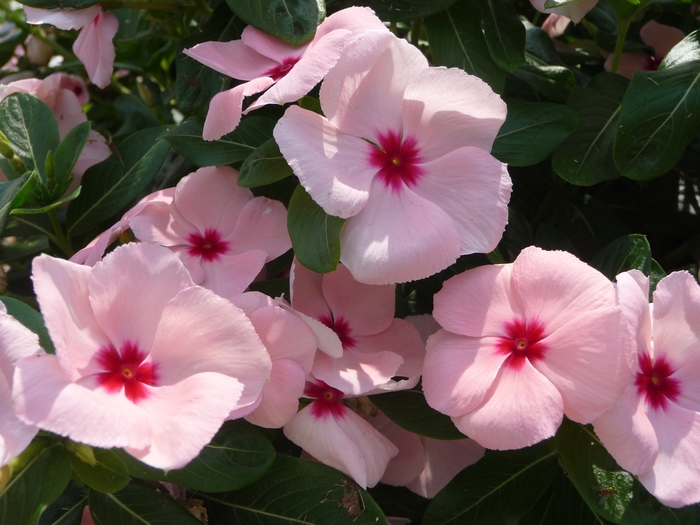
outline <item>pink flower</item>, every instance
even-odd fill
[[[41,355],[21,359],[15,370],[13,396],[17,415],[27,423],[89,445],[106,448],[121,447],[151,466],[168,470],[185,466],[208,443],[231,411],[256,401],[272,369],[270,359],[246,315],[224,299],[194,284],[180,260],[166,248],[144,243],[134,243],[119,247],[92,268],[43,255],[33,261],[33,282],[46,325],[56,348],[56,355]]]
[[[542,29],[552,38],[558,37],[564,34],[568,26],[571,22],[571,19],[565,16],[552,13],[545,20],[542,24]]]
[[[339,341],[342,351],[334,356],[322,351],[317,353],[312,368],[313,376],[346,394],[359,395],[384,387],[395,376],[410,378],[420,376],[425,348],[417,330],[406,321],[394,318],[395,285],[373,286],[356,282],[344,266],[339,265],[336,271],[323,275],[312,272],[301,265],[294,263],[291,280],[291,296],[294,309],[331,329]]]
[[[13,383],[13,375],[16,362],[24,357],[43,353],[39,345],[37,336],[9,315],[4,303],[0,302],[0,467],[5,465],[24,450],[34,437],[39,429],[34,426],[29,425],[17,418],[13,408],[11,398]]]
[[[286,210],[280,202],[262,197],[253,197],[251,191],[237,186],[238,172],[230,167],[205,167],[182,179],[177,185],[171,205],[145,205],[129,219],[129,224],[137,239],[166,246],[176,253],[190,272],[195,283],[205,287],[224,297],[230,298],[242,292],[255,278],[267,262],[281,255],[292,247],[286,227]]]
[[[80,33],[73,46],[73,51],[84,65],[91,81],[100,88],[105,88],[110,84],[115,56],[114,46],[112,41],[118,30],[118,19],[113,13],[103,11],[99,5],[94,5],[85,9],[77,10],[52,10],[38,9],[24,6],[27,17],[27,22],[31,24],[50,24],[64,30],[81,29]]]
[[[629,271],[617,277],[620,304],[636,335],[636,373],[627,383],[626,388],[618,403],[592,423],[601,441],[620,466],[637,475],[644,486],[664,504],[673,508],[700,502],[700,466],[697,460],[700,440],[700,290],[694,278],[688,272],[675,272],[660,280],[653,296],[653,305],[648,304],[649,280],[638,271]]]
[[[330,215],[348,218],[341,235],[341,260],[359,282],[374,284],[396,283],[424,278],[446,268],[462,254],[491,251],[500,240],[507,218],[507,207],[511,186],[506,167],[488,153],[506,114],[506,105],[483,81],[458,69],[430,68],[420,50],[386,32],[374,31],[359,35],[349,43],[334,69],[326,76],[319,95],[325,117],[292,105],[274,129],[274,136],[284,156],[309,194]]]
[[[234,130],[240,121],[241,115],[268,104],[283,104],[295,101],[307,94],[326,74],[335,64],[346,42],[353,32],[368,30],[386,30],[383,24],[369,8],[352,7],[333,14],[320,24],[313,39],[309,43],[296,47],[260,31],[251,26],[244,29],[240,40],[225,42],[205,42],[183,51],[187,55],[221,73],[246,82],[231,89],[218,94],[212,99],[202,135],[205,140],[214,140]],[[242,107],[244,97],[259,93],[270,88],[243,112]]]
[[[531,247],[523,250],[513,264],[482,266],[451,278],[434,298],[434,318],[445,328],[429,338],[423,373],[423,388],[428,403],[437,410],[450,416],[458,429],[488,449],[513,449],[531,445],[554,435],[564,415],[577,422],[589,423],[611,407],[623,392],[632,373],[631,338],[611,284],[603,275],[566,252],[548,252]]]
[[[345,394],[321,381],[308,382],[303,394],[315,400],[300,411],[284,428],[285,436],[320,461],[350,476],[363,488],[374,486],[380,480],[390,459],[398,453],[398,448],[361,417],[341,402]]]
[[[598,0],[575,0],[561,7],[555,8],[546,8],[544,7],[547,0],[530,0],[530,2],[534,8],[543,13],[549,14],[552,13],[565,16],[569,18],[576,24],[596,5]]]

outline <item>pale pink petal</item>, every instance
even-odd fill
[[[649,470],[652,466],[657,456],[658,450],[658,444],[654,429],[646,413],[646,404],[643,397],[639,395],[636,386],[630,382],[618,402],[610,409],[593,422],[595,432],[606,449],[621,467],[636,475]]]
[[[370,164],[370,144],[359,138],[338,132],[337,128],[322,116],[296,106],[291,106],[274,128],[274,136],[284,157],[299,178],[300,182],[317,204],[323,208],[328,214],[345,218],[355,215],[366,205],[371,183],[378,170]]]
[[[102,12],[102,8],[98,5],[94,5],[85,9],[77,10],[63,9],[40,9],[24,6],[25,11],[27,15],[27,23],[32,24],[50,24],[60,29],[66,30],[79,29],[93,21],[98,14]]]
[[[670,51],[678,43],[685,38],[685,33],[679,29],[675,27],[659,23],[654,20],[649,20],[640,30],[640,37],[644,43],[654,48],[656,57],[661,61]]]
[[[249,317],[255,310],[269,306],[283,307],[282,301],[278,301],[260,292],[252,291],[244,292],[229,299],[234,305],[242,310]]]
[[[519,305],[526,319],[537,319],[544,324],[546,334],[550,334],[566,323],[594,309],[608,307],[615,304],[615,290],[612,284],[604,275],[567,252],[559,251],[546,251],[536,247],[528,247],[522,251],[514,263],[511,281],[514,301]]]
[[[153,243],[168,247],[172,247],[184,244],[184,241],[181,235],[181,230],[186,229],[188,225],[176,225],[178,217],[173,216],[170,203],[159,203],[155,205],[143,207],[135,216],[128,220],[128,225],[131,229],[135,237],[140,241]]]
[[[387,417],[387,416],[380,412],[369,419],[370,424],[391,441],[398,449],[400,453],[391,459],[381,479],[382,483],[396,486],[403,486],[419,476],[424,470],[427,459],[421,437],[402,428]]]
[[[428,405],[443,413],[452,416],[460,416],[474,410],[482,404],[496,378],[501,367],[507,356],[497,353],[495,349],[498,339],[489,337],[474,338],[457,335],[441,329],[428,339],[426,356],[423,368],[422,385]]]
[[[220,256],[217,260],[212,261],[198,260],[194,257],[187,257],[184,263],[189,268],[188,262],[194,263],[202,270],[204,277],[202,281],[197,284],[211,290],[220,296],[230,300],[237,295],[242,293],[254,280],[263,268],[268,255],[262,250],[251,250],[240,254]]]
[[[354,6],[336,12],[326,18],[318,27],[312,42],[315,42],[321,39],[327,34],[337,29],[347,29],[355,33],[373,30],[387,30],[386,26],[375,14],[370,8]]]
[[[90,79],[94,84],[103,89],[110,84],[115,56],[114,46],[112,41],[118,30],[118,18],[110,12],[99,12],[91,22],[84,26],[73,46],[73,51],[84,65]]]
[[[508,218],[508,205],[512,186],[506,165],[495,159],[486,150],[470,147],[465,147],[450,151],[446,154],[430,162],[420,165],[425,173],[412,188],[417,195],[437,205],[454,221],[461,238],[461,254],[487,253],[495,249],[503,234]]]
[[[370,353],[384,350],[392,352],[398,355],[404,360],[394,375],[405,377],[412,377],[421,375],[425,352],[425,345],[416,329],[403,319],[393,319],[391,325],[383,332],[367,336],[357,336],[355,348],[358,352]]]
[[[290,273],[290,287],[291,305],[296,311],[312,317],[316,319],[320,319],[326,317],[331,317],[331,311],[327,303],[323,293],[323,282],[324,276],[308,269],[299,263],[294,259]]]
[[[649,293],[649,279],[638,270],[632,270],[616,276],[618,297],[620,306],[629,326],[633,338],[636,342],[636,352],[641,355],[650,354],[651,350],[650,345],[652,334],[650,305],[648,301]]]
[[[490,151],[498,131],[505,120],[507,108],[499,96],[482,80],[459,69],[427,68],[416,75],[407,85],[402,104],[404,134],[415,138],[420,146],[420,153],[425,162],[433,160],[461,147],[470,146]]]
[[[7,309],[4,303],[0,301],[0,376],[4,376],[11,383],[12,376],[15,362],[24,357],[32,355],[38,352],[42,353],[43,351],[40,346],[37,335],[27,328],[14,318],[7,313]]]
[[[652,62],[652,57],[647,53],[643,51],[631,51],[622,53],[618,65],[617,74],[621,75],[629,79],[631,79],[636,71],[644,70],[648,70]],[[611,53],[607,58],[604,64],[604,69],[607,71],[611,71],[613,59],[613,55]]]
[[[233,131],[238,125],[240,121],[244,97],[253,95],[265,90],[275,82],[269,77],[259,77],[228,90],[223,91],[214,96],[211,101],[203,129],[203,139],[209,141],[216,140]]]
[[[56,95],[52,109],[57,121],[58,125],[60,139],[63,140],[68,133],[77,125],[87,121],[87,118],[77,97],[73,92],[66,90],[60,90]]]
[[[87,142],[80,155],[80,156],[73,169],[73,174],[78,177],[82,176],[87,169],[98,163],[103,161],[111,155],[111,151],[104,137],[96,131],[90,131]]]
[[[297,362],[287,359],[277,359],[272,361],[272,368],[269,382],[264,385],[262,392],[262,399],[257,408],[245,417],[248,421],[258,426],[266,428],[279,428],[287,424],[297,413],[299,401],[303,394],[306,374]]]
[[[102,388],[95,388],[91,380],[84,386],[71,382],[54,355],[44,354],[25,358],[18,362],[14,377],[13,402],[17,416],[27,423],[82,443],[103,448],[122,447],[146,447],[153,437],[149,416],[139,407],[120,394],[116,395],[108,393]]]
[[[184,54],[218,72],[236,79],[248,81],[267,76],[268,72],[278,66],[278,62],[261,55],[257,52],[244,44],[241,40],[225,42],[218,42],[214,41],[200,43],[191,48],[182,50]]]
[[[569,3],[559,8],[545,9],[544,6],[547,0],[530,0],[531,4],[539,11],[545,13],[554,13],[568,17],[575,23],[579,23],[582,18],[597,4],[598,0],[580,0]]]
[[[413,326],[417,329],[422,340],[426,343],[429,336],[437,332],[441,327],[432,315],[428,314],[422,314],[420,315],[410,315],[405,317],[404,320]]]
[[[341,357],[333,358],[324,353],[318,353],[313,363],[312,374],[329,385],[347,394],[362,395],[387,382],[396,374],[403,360],[398,354],[389,351],[367,352],[346,349]]]
[[[233,253],[240,253],[252,250],[259,250],[266,253],[268,262],[291,249],[291,242],[287,228],[287,211],[283,204],[278,201],[262,197],[256,197],[245,204],[240,211],[237,221],[228,225],[228,229],[235,224],[230,234],[225,237],[231,240]]]
[[[338,417],[329,415],[322,418],[313,416],[310,405],[300,411],[284,428],[285,436],[320,461],[349,475],[363,488],[374,486],[380,479],[390,459],[398,453],[398,449],[366,421],[346,407],[342,406],[342,415]]]
[[[572,20],[565,16],[552,13],[546,18],[541,27],[551,38],[555,38],[564,34],[568,26]]]
[[[365,207],[345,224],[341,237],[341,262],[347,266],[355,279],[368,284],[385,284],[411,281],[424,278],[437,273],[456,261],[461,251],[459,234],[453,220],[438,206],[418,196],[405,186],[398,194],[385,187],[382,181],[375,180],[372,187],[372,193]]]
[[[90,99],[89,93],[84,81],[79,77],[63,73],[56,73],[59,77],[59,89],[71,91],[78,99],[81,105],[87,104]]]
[[[288,307],[281,306],[305,322],[313,332],[317,342],[317,346],[318,350],[331,357],[335,358],[343,356],[343,346],[341,341],[337,334],[333,330],[317,320],[293,309]]]
[[[528,360],[523,360],[523,366],[517,369],[509,366],[502,367],[484,403],[475,410],[463,416],[452,418],[458,429],[486,448],[501,450],[524,448],[553,436],[563,420],[563,401],[557,389],[544,376],[534,369]]]
[[[149,396],[140,403],[140,407],[151,418],[152,438],[148,448],[126,447],[128,452],[150,466],[167,470],[183,467],[198,455],[204,446],[209,443],[240,396],[243,386],[234,378],[219,373],[210,372],[193,374],[172,385],[149,389]]]
[[[296,47],[286,42],[261,31],[252,26],[247,26],[243,31],[241,35],[241,40],[243,44],[261,55],[270,59],[277,64],[282,64],[287,58],[298,58],[304,55],[308,44]]]
[[[23,451],[30,443],[37,433],[39,429],[33,425],[29,425],[18,419],[15,413],[11,399],[12,390],[11,386],[4,377],[0,376],[0,466],[4,466]]]

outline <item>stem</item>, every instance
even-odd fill
[[[610,71],[613,73],[617,73],[621,56],[625,41],[627,32],[630,24],[630,18],[628,18],[618,22],[618,32],[616,44],[611,67]]]
[[[418,18],[413,21],[411,30],[411,34],[410,43],[417,47],[419,42],[422,23],[422,18]]]
[[[55,209],[52,209],[47,213],[54,232],[52,239],[57,246],[63,251],[66,256],[70,258],[75,253],[59,222]]]
[[[389,28],[391,33],[397,36],[397,23],[396,21],[392,21],[390,22],[390,26]]]

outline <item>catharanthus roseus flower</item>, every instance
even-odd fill
[[[223,74],[246,82],[231,89],[218,94],[212,99],[203,130],[203,139],[214,140],[234,130],[240,121],[241,115],[268,104],[283,104],[295,101],[307,94],[326,74],[334,66],[348,39],[354,32],[385,29],[382,23],[369,8],[352,7],[333,14],[320,24],[313,39],[308,43],[297,47],[262,32],[251,26],[244,29],[240,40],[225,42],[204,42],[184,51],[185,54]],[[267,89],[244,113],[242,107],[244,97],[259,93]]]
[[[545,4],[547,0],[530,0],[530,2],[534,8],[543,13],[553,13],[558,15],[562,15],[569,18],[575,23],[579,23],[582,18],[597,4],[598,0],[574,0],[560,7],[554,8],[545,8]]]
[[[637,475],[644,486],[664,504],[675,508],[700,502],[700,468],[697,461],[697,454],[700,449],[700,399],[698,386],[700,381],[700,288],[694,278],[687,272],[675,272],[660,280],[653,295],[653,305],[648,304],[649,279],[635,269],[617,276],[620,304],[636,335],[636,371],[617,404],[593,422],[595,431],[606,448],[622,467]]]
[[[23,358],[17,365],[14,377],[13,399],[17,415],[25,422],[85,444],[104,448],[121,447],[151,466],[166,469],[180,468],[189,462],[209,442],[231,411],[255,402],[269,376],[272,362],[248,318],[240,309],[210,291],[195,285],[180,260],[166,248],[144,243],[132,243],[116,249],[93,267],[83,266],[44,255],[33,260],[33,279],[37,297],[57,354]]]
[[[340,259],[359,282],[374,284],[404,282],[427,277],[451,265],[462,254],[491,251],[500,240],[506,221],[511,184],[506,167],[488,153],[506,114],[506,105],[483,81],[458,69],[429,68],[424,55],[416,48],[386,32],[370,31],[354,37],[321,86],[320,101],[325,117],[296,106],[290,107],[274,129],[274,136],[284,156],[309,194],[328,214],[348,219],[342,231]]]
[[[569,253],[531,248],[524,249],[512,264],[480,266],[449,279],[434,299],[434,317],[444,328],[429,338],[423,373],[423,387],[427,401],[434,408],[450,416],[458,429],[488,449],[510,449],[528,446],[554,435],[564,415],[577,422],[589,423],[613,405],[622,393],[632,373],[632,342],[623,314],[616,302],[614,287],[607,278]]]

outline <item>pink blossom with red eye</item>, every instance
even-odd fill
[[[317,418],[324,418],[330,415],[336,418],[343,418],[349,409],[340,401],[345,395],[339,390],[329,386],[322,381],[318,380],[315,383],[311,382],[307,382],[303,393],[308,397],[315,399],[310,408],[312,415]]]
[[[144,363],[147,353],[140,351],[135,343],[128,341],[121,346],[121,351],[117,351],[114,346],[110,345],[99,350],[96,356],[97,363],[106,371],[96,375],[98,384],[110,393],[115,394],[121,392],[123,387],[127,399],[136,404],[148,397],[149,391],[146,386],[157,386],[158,374],[156,365],[150,362]]]
[[[670,377],[675,371],[663,356],[653,361],[649,354],[644,354],[639,356],[639,366],[641,371],[637,372],[635,380],[635,384],[640,395],[645,397],[647,403],[653,410],[667,410],[668,401],[676,401],[681,392],[680,383],[677,379]]]
[[[200,257],[205,261],[214,261],[219,259],[221,255],[229,251],[231,242],[222,240],[222,234],[217,230],[213,228],[206,228],[203,235],[198,232],[193,232],[188,236],[187,240],[191,245],[188,249],[188,253],[194,257]]]
[[[282,63],[274,67],[265,73],[265,76],[273,77],[272,78],[275,82],[286,76],[290,72],[294,66],[302,57],[290,57],[283,60]]]
[[[371,146],[369,161],[371,165],[379,169],[377,176],[390,188],[395,192],[400,192],[404,185],[414,186],[425,172],[419,165],[422,161],[416,139],[409,137],[403,138],[400,133],[390,130],[385,134],[379,134],[378,141],[379,147]]]
[[[543,358],[548,346],[541,341],[545,336],[544,325],[537,320],[526,322],[521,319],[515,319],[505,323],[504,328],[507,337],[501,337],[496,347],[498,353],[509,356],[504,365],[517,369],[523,366],[526,359],[533,363]]]
[[[318,320],[323,324],[333,330],[340,340],[344,350],[350,349],[355,347],[357,343],[356,339],[351,336],[351,331],[349,323],[341,316],[335,317],[332,315],[322,315]]]

